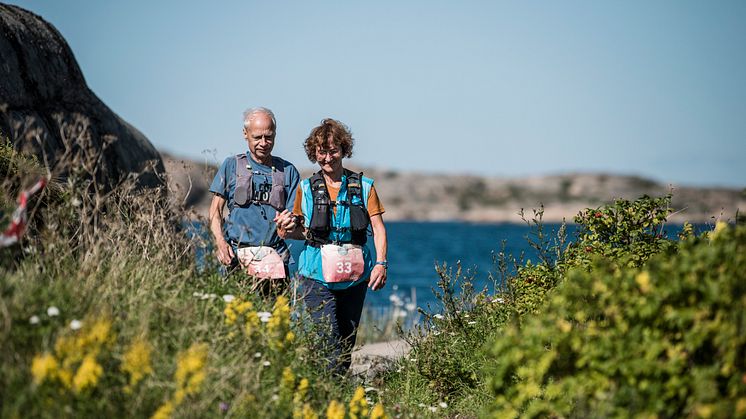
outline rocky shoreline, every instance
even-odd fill
[[[529,216],[533,209],[544,205],[544,220],[550,222],[572,221],[575,214],[586,208],[594,208],[618,198],[633,199],[643,195],[660,196],[673,193],[671,221],[701,223],[733,219],[737,210],[746,208],[746,189],[724,188],[707,188],[662,184],[642,177],[596,173],[576,173],[518,178],[490,177],[413,173],[379,169],[363,168],[363,172],[376,180],[376,186],[385,205],[387,221],[461,221],[487,223],[507,222],[522,223],[518,212],[523,208]],[[210,200],[209,185],[216,170],[214,165],[162,154],[169,181],[170,194],[173,200],[192,209],[195,216],[206,216]],[[310,175],[311,169],[301,170],[302,177]]]

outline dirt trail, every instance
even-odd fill
[[[402,339],[392,341],[368,344],[365,345],[353,352],[351,370],[352,374],[356,376],[361,376],[372,377],[390,367],[399,359],[407,354],[412,348]]]

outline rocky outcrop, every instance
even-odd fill
[[[101,187],[108,189],[127,178],[135,178],[139,186],[160,186],[163,182],[161,175],[165,170],[159,153],[142,133],[111,111],[89,88],[69,46],[57,30],[39,16],[16,6],[0,4],[0,118],[0,132],[11,140],[16,150],[37,156],[41,162],[47,164],[56,176],[64,177],[73,170],[82,171],[84,175],[93,176]]]

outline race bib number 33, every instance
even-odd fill
[[[364,260],[362,247],[354,245],[346,244],[341,246],[330,244],[321,246],[322,264],[322,269],[324,280],[329,283],[340,282],[354,281],[360,278],[364,271]]]

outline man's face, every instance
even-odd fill
[[[271,152],[274,146],[275,138],[275,128],[270,117],[263,113],[257,113],[251,120],[249,127],[245,127],[243,131],[248,144],[249,150],[252,156],[257,162],[266,163],[271,156]]]

